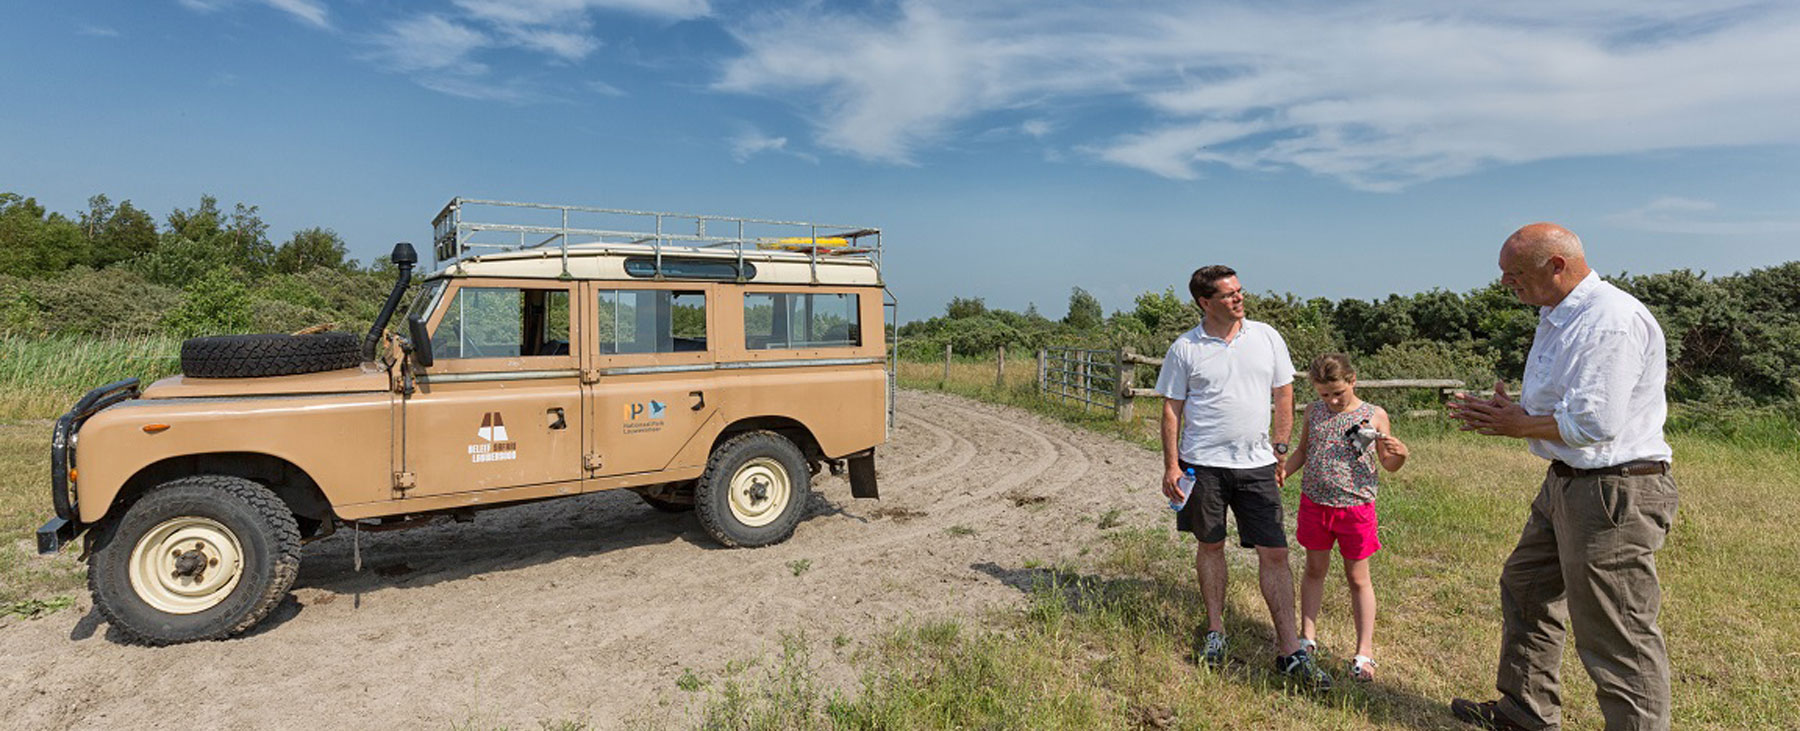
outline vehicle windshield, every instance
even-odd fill
[[[422,320],[428,319],[447,284],[447,280],[437,279],[423,284],[411,303],[407,313],[407,318],[418,317]]]

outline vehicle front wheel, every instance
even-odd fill
[[[810,478],[803,455],[791,441],[774,432],[756,431],[735,436],[715,449],[696,487],[695,504],[701,524],[716,540],[729,547],[758,547],[780,543],[791,536],[803,512],[810,493]]]
[[[97,607],[110,624],[129,637],[151,645],[226,638],[247,630],[265,617],[286,594],[298,573],[300,541],[296,520],[285,504],[265,487],[246,479],[215,474],[175,479],[148,492],[122,514],[101,525],[89,563],[89,584]]]

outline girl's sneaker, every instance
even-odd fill
[[[1349,671],[1352,678],[1359,682],[1371,682],[1374,677],[1374,671],[1378,664],[1372,658],[1362,655],[1356,655],[1349,662]]]
[[[1302,638],[1299,641],[1300,646],[1299,650],[1316,656],[1318,653],[1317,647],[1318,647],[1316,640]]]

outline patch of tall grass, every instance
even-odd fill
[[[99,337],[72,335],[55,335],[36,337],[0,334],[0,419],[31,419],[52,418],[65,411],[88,390],[123,378],[139,377],[147,386],[152,380],[179,372],[179,338],[162,335]]]

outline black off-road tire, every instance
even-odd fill
[[[89,560],[89,586],[100,614],[127,639],[153,646],[193,641],[223,639],[243,632],[261,621],[285,597],[297,575],[300,557],[300,537],[295,518],[286,505],[267,488],[244,478],[219,475],[199,475],[172,480],[148,492],[121,514],[99,525]],[[148,549],[156,543],[155,534],[171,524],[189,523],[203,526],[207,520],[235,540],[242,563],[235,585],[212,596],[221,598],[205,609],[185,613],[167,611],[151,604],[145,597],[155,592],[135,586],[131,571],[135,550],[145,540],[145,555],[162,555]]]
[[[183,341],[181,348],[181,365],[184,376],[198,378],[222,378],[259,377],[302,374],[356,367],[362,360],[359,350],[360,342],[355,335],[341,331],[297,335],[271,334],[231,335],[194,338]]]
[[[732,437],[715,449],[695,489],[696,513],[704,529],[725,547],[759,547],[780,543],[791,536],[804,511],[810,496],[810,474],[803,454],[793,442],[774,432],[754,431]],[[777,499],[772,489],[765,506],[752,501],[745,487],[753,489],[759,477],[766,485],[776,479],[786,479],[785,497]],[[738,483],[738,508],[733,505],[733,481]],[[760,507],[761,513],[746,515]]]

